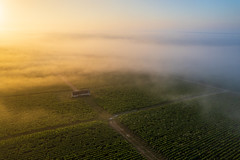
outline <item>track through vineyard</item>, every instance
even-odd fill
[[[135,135],[123,127],[119,124],[118,124],[116,120],[113,119],[109,121],[110,126],[121,135],[130,143],[146,158],[150,160],[156,160],[165,159],[163,158],[158,158],[161,156],[158,156],[145,145],[144,146],[144,142]]]
[[[58,125],[54,126],[51,126],[38,129],[33,130],[20,133],[6,136],[4,137],[0,137],[0,141],[3,140],[5,140],[18,137],[22,136],[29,135],[36,133],[44,132],[45,131],[58,129],[67,127],[75,125],[82,123],[91,122],[95,120],[93,119],[89,119],[91,120],[76,121],[71,123]]]
[[[166,105],[167,105],[180,102],[193,100],[196,99],[206,97],[212,96],[225,93],[227,93],[230,91],[224,90],[220,91],[218,91],[210,93],[208,93],[201,95],[195,96],[191,96],[179,99],[169,102],[156,104],[151,106],[143,107],[145,108],[136,109],[129,111],[124,112],[116,114],[115,113],[113,117],[110,118],[115,118],[121,115],[127,114],[129,113],[133,113],[139,111],[146,110],[161,106]]]
[[[88,97],[84,97],[85,101],[96,111],[97,111],[98,115],[95,119],[93,119],[85,121],[78,121],[67,124],[64,124],[55,126],[47,127],[18,134],[6,136],[7,137],[2,137],[0,140],[4,140],[21,136],[25,135],[29,135],[35,133],[62,128],[78,124],[85,122],[89,122],[98,119],[106,121],[107,119],[109,122],[109,126],[112,128],[121,135],[130,143],[146,158],[150,160],[163,159],[165,159],[164,158],[160,156],[162,158],[158,158],[156,153],[155,153],[145,145],[144,141],[142,140],[127,129],[120,124],[120,123],[115,120],[115,118],[121,115],[122,115],[135,112],[142,110],[146,110],[161,106],[175,103],[180,102],[191,100],[199,98],[211,96],[225,93],[230,91],[222,89],[218,89],[220,90],[213,92],[195,96],[191,96],[183,98],[169,102],[157,104],[150,106],[125,112],[120,113],[113,115],[110,114],[97,104],[94,100],[94,96]],[[65,92],[68,90],[63,90],[61,91],[52,91],[53,92]],[[31,94],[36,94],[47,93],[46,92],[43,92],[39,93],[33,93]],[[22,96],[20,95],[12,95],[15,96]]]
[[[109,125],[116,131],[121,135],[139,151],[146,159],[151,160],[155,160],[164,159],[164,157],[154,152],[145,144],[143,140],[142,140],[137,136],[135,135],[126,128],[123,126],[118,122],[114,119],[116,118],[120,115],[136,112],[141,110],[145,110],[153,108],[163,106],[161,105],[171,104],[184,101],[191,100],[199,98],[211,96],[221,94],[228,92],[229,91],[223,90],[219,91],[196,96],[185,97],[185,98],[170,102],[166,103],[159,104],[143,108],[137,110],[135,109],[131,111],[119,113],[112,116],[106,111],[95,102],[93,97],[86,97],[86,102],[91,105],[94,109],[100,113],[99,117],[103,120],[106,120],[106,118],[109,118]]]
[[[158,157],[150,148],[145,145],[144,146],[144,141],[143,141],[135,135],[133,134],[125,128],[116,122],[112,115],[111,115],[96,103],[95,102],[93,97],[86,97],[86,102],[91,105],[94,109],[100,113],[99,118],[102,120],[106,120],[107,117],[109,120],[109,126],[115,130],[115,131],[121,135],[130,143],[143,155],[146,159],[151,160],[159,160],[164,158],[158,158]]]

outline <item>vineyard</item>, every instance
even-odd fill
[[[134,149],[119,135],[111,129],[105,123],[97,121],[93,121],[95,122],[90,122],[65,128],[29,135],[3,141],[0,141],[0,159],[2,160],[9,159],[13,160],[26,159],[134,159],[138,160],[144,158]]]
[[[239,158],[240,153],[237,149],[239,148],[240,128],[238,115],[240,114],[240,105],[239,96],[231,94],[223,94],[195,100],[167,105],[166,103],[179,99],[211,93],[215,93],[218,90],[189,83],[172,78],[152,76],[141,74],[106,74],[97,75],[82,75],[82,79],[78,81],[73,81],[74,86],[80,88],[85,86],[90,88],[92,96],[88,98],[84,97],[73,99],[71,96],[71,91],[63,87],[59,87],[59,91],[55,86],[50,87],[44,92],[40,92],[43,88],[21,91],[22,95],[0,96],[0,159],[143,159],[142,155],[136,150],[118,133],[109,128],[107,122],[112,115],[108,113],[117,113],[124,112],[119,118],[119,121],[130,129],[135,135],[139,137],[149,145],[151,151],[153,150],[167,158],[172,159],[182,159],[186,157],[194,159],[209,159],[217,157],[223,157],[229,159]],[[142,111],[135,111],[138,109],[163,104],[155,109],[150,109]],[[126,111],[134,111],[131,113],[124,113]],[[100,119],[105,122],[96,121]]]
[[[71,92],[60,92],[58,93],[50,93],[34,95],[23,96],[3,97],[0,98],[0,138],[8,135],[12,135],[41,128],[55,126],[55,125],[66,124],[71,123],[77,121],[84,121],[89,120],[95,118],[96,114],[89,105],[86,104],[83,99],[72,99],[70,93]]]
[[[193,84],[188,83],[170,78],[159,77],[155,77],[154,81],[149,78],[144,76],[138,78],[138,82],[135,78],[137,78],[133,76],[132,82],[125,84],[126,79],[121,80],[119,79],[119,83],[113,86],[108,86],[100,88],[95,89],[93,94],[98,104],[111,113],[117,113],[130,110],[146,107],[157,104],[159,104],[186,97],[189,96],[198,95],[209,92],[214,91],[214,89],[212,89]]]
[[[124,88],[118,87],[105,87],[104,89],[100,89],[96,94],[96,100],[100,106],[102,106],[111,113],[116,113],[131,110],[138,108],[146,107],[147,106],[162,102],[167,102],[167,99],[164,99],[160,97],[158,98],[154,96],[152,96],[139,89],[135,87],[125,87]]]
[[[169,159],[220,159],[218,158],[227,159],[240,159],[240,119],[235,117],[233,113],[235,112],[240,113],[240,105],[239,96],[228,94],[223,94],[198,100],[194,100],[183,103],[183,102],[160,107],[146,111],[141,111],[120,116],[119,118],[122,123],[143,139],[157,152],[162,154]],[[229,115],[233,114],[233,116]]]

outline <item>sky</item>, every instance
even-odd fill
[[[187,0],[131,0],[43,0],[0,0],[0,31],[3,32],[61,32],[96,33],[109,32],[113,33],[146,32],[172,31],[183,32],[210,32],[233,33],[240,32],[240,1],[234,0],[203,0],[199,1]]]

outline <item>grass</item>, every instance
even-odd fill
[[[10,159],[14,160],[29,159],[138,159],[143,159],[143,157],[134,149],[129,145],[127,141],[110,128],[104,122],[94,121],[56,130],[48,131],[43,132],[11,139],[2,141],[0,141],[0,159]]]

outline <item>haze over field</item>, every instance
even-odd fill
[[[239,13],[240,3],[235,1],[206,1],[196,2],[185,0],[180,3],[153,0],[149,1],[137,0],[125,1],[101,1],[93,0],[87,1],[67,0],[35,1],[26,0],[26,4],[15,0],[1,0],[0,5],[0,59],[1,89],[7,90],[27,86],[36,86],[47,83],[52,84],[59,82],[59,74],[71,75],[70,79],[76,73],[87,73],[95,71],[142,71],[152,73],[176,74],[180,76],[185,76],[189,79],[202,80],[228,88],[239,90],[240,73],[238,69],[240,65],[239,61],[240,41],[240,26]]]
[[[36,38],[32,36],[28,36],[25,40],[12,45],[1,45],[1,55],[0,59],[1,75],[1,89],[7,89],[19,87],[24,87],[24,84],[39,85],[46,82],[55,84],[59,82],[59,75],[63,74],[72,76],[76,73],[87,73],[99,71],[141,71],[151,73],[164,73],[175,74],[192,79],[210,80],[214,83],[230,83],[236,85],[240,78],[240,74],[238,70],[240,66],[239,62],[240,58],[239,54],[240,48],[237,44],[240,40],[238,35],[210,34],[194,33],[175,33],[173,37],[169,37],[165,34],[157,35],[135,35],[130,37],[119,35],[93,35],[71,34],[60,34],[48,36],[43,36]],[[183,40],[179,37],[184,35],[190,37]]]
[[[11,159],[139,159],[240,159],[240,59],[240,1],[234,0],[124,0],[0,0],[0,160]]]

